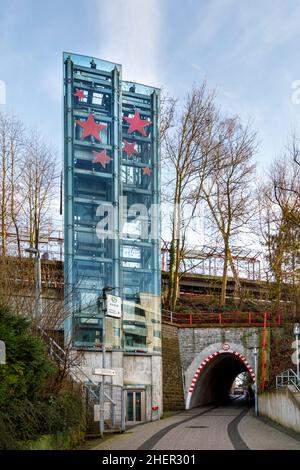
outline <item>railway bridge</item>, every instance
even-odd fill
[[[163,339],[163,387],[164,409],[169,410],[186,408],[187,409],[212,403],[225,403],[235,378],[243,372],[249,372],[249,381],[254,383],[256,379],[255,370],[254,350],[258,347],[257,375],[258,389],[263,391],[269,379],[270,339],[270,332],[272,328],[280,332],[280,319],[274,318],[267,312],[257,313],[245,312],[223,313],[179,313],[175,314],[165,311],[163,315],[162,335]]]

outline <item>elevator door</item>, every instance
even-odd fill
[[[145,421],[145,404],[144,391],[140,390],[127,390],[127,422],[132,423],[136,423],[140,422]]]

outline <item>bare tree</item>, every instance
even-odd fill
[[[300,152],[299,143],[294,133],[291,138],[288,144],[286,151],[281,158],[275,161],[271,169],[271,178],[273,190],[273,195],[274,201],[280,209],[285,218],[295,225],[300,228],[300,165],[299,156]]]
[[[238,118],[222,120],[219,127],[220,136],[219,141],[210,157],[209,164],[209,173],[205,167],[206,174],[200,191],[198,191],[196,197],[204,200],[208,207],[212,224],[216,231],[216,236],[220,236],[223,244],[224,254],[222,285],[219,305],[224,307],[226,300],[226,293],[228,273],[229,265],[235,279],[235,295],[240,297],[240,286],[239,277],[232,254],[232,241],[249,222],[254,213],[254,202],[252,182],[254,175],[255,166],[252,162],[252,158],[256,150],[256,135],[247,127],[243,127]]]
[[[44,139],[36,133],[31,133],[30,138],[27,139],[22,171],[23,178],[22,179],[21,190],[24,196],[23,213],[23,218],[30,235],[30,245],[38,247],[40,231],[44,229],[48,229],[51,225],[51,218],[52,214],[51,207],[55,197],[56,191],[58,188],[60,173],[56,166],[56,157],[50,146],[45,143]]]
[[[266,182],[260,188],[259,194],[260,206],[261,233],[263,238],[263,243],[266,248],[266,258],[268,263],[267,276],[270,283],[270,296],[278,310],[283,299],[283,292],[296,306],[300,301],[299,285],[300,281],[300,167],[298,161],[299,151],[295,135],[293,135],[283,155],[274,162],[271,168]]]
[[[0,176],[1,196],[0,200],[1,236],[1,252],[4,257],[7,253],[9,232],[13,229],[17,240],[18,252],[20,256],[19,217],[21,205],[21,197],[19,191],[19,184],[21,176],[20,167],[21,154],[24,142],[24,129],[22,123],[13,116],[0,113]]]
[[[22,230],[29,231],[31,244],[37,244],[40,229],[48,228],[51,221],[51,205],[58,183],[59,171],[56,167],[56,160],[54,152],[37,132],[26,132],[21,122],[13,116],[0,113],[0,225],[1,249],[2,257],[11,254],[8,250],[10,239],[17,248],[17,253],[21,258],[21,246]]]
[[[163,148],[163,162],[170,176],[165,185],[165,198],[172,206],[171,236],[168,291],[168,304],[171,309],[175,308],[179,292],[179,274],[181,262],[184,256],[184,251],[186,244],[186,232],[195,214],[195,204],[188,213],[186,205],[191,204],[190,195],[191,189],[199,184],[199,174],[198,169],[199,163],[203,158],[202,154],[205,142],[209,141],[212,132],[213,124],[215,118],[214,93],[207,88],[205,82],[198,88],[194,88],[187,96],[182,110],[176,112],[175,128],[166,133]]]
[[[175,120],[176,106],[177,102],[176,98],[170,95],[166,92],[163,87],[161,91],[160,110],[160,141],[163,143],[167,134],[171,128],[173,128],[175,123],[174,120]]]

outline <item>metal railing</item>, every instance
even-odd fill
[[[289,386],[293,386],[295,390],[295,391],[300,392],[300,379],[297,375],[295,371],[291,369],[289,369],[276,376],[276,387],[277,389],[283,387]]]
[[[89,389],[88,391],[96,398],[97,397],[95,393],[91,387],[97,387],[97,384],[93,382],[90,378],[85,372],[79,365],[73,363],[68,372],[70,376],[75,382],[80,384]],[[38,327],[39,332],[46,338],[49,343],[49,352],[50,356],[57,360],[61,364],[66,364],[67,354],[65,350],[44,330],[40,327]],[[84,379],[81,378],[84,377]]]
[[[95,403],[99,403],[99,396],[101,392],[102,383],[99,384],[91,380],[87,373],[77,364],[73,362],[68,371],[69,375],[75,382],[81,384],[86,390],[89,397],[90,395]],[[50,356],[57,360],[61,364],[66,364],[67,358],[67,354],[65,350],[44,330],[40,327],[38,327],[39,332],[46,338],[49,343],[49,352]],[[111,424],[113,429],[115,427],[116,407],[116,402],[104,391],[105,400],[109,401],[112,407],[111,418]],[[104,388],[108,384],[104,384]]]
[[[270,312],[174,312],[163,309],[162,312],[162,321],[173,323],[182,326],[208,326],[212,325],[221,326],[225,325],[228,326],[232,325],[245,326],[266,326],[272,324],[280,325],[281,321],[280,316],[273,317]]]

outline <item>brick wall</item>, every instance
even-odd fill
[[[184,409],[184,399],[182,379],[182,372],[179,346],[178,329],[176,326],[166,324],[162,324],[162,352],[163,374],[163,407],[164,411],[175,411]]]

